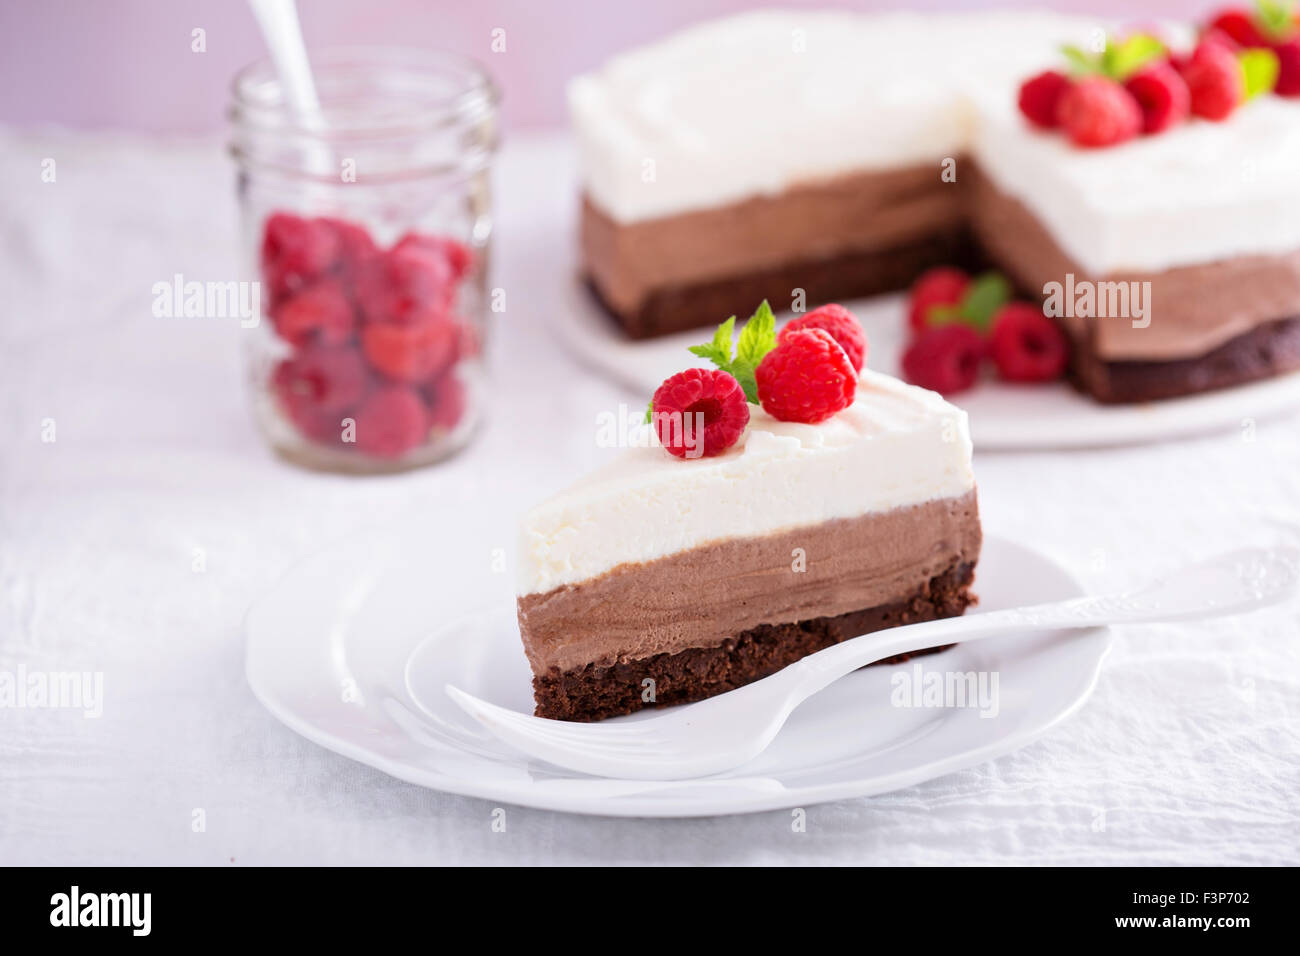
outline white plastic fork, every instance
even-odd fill
[[[796,706],[837,679],[865,665],[893,656],[959,641],[966,642],[1018,632],[1199,619],[1236,614],[1282,601],[1295,594],[1300,576],[1300,549],[1280,547],[1237,550],[1194,564],[1138,590],[1112,595],[1088,597],[914,624],[860,636],[815,653],[762,680],[706,700],[669,709],[653,717],[632,722],[578,723],[538,718],[491,704],[448,684],[447,695],[497,737],[529,755],[564,768],[598,776],[645,780],[678,780],[710,775],[741,766],[769,746]]]

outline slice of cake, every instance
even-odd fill
[[[969,590],[982,543],[966,415],[936,394],[872,372],[855,373],[863,353],[821,309],[756,348],[761,319],[749,323],[731,360],[730,325],[698,351],[726,370],[689,369],[665,383],[655,395],[655,421],[643,444],[528,512],[522,523],[517,611],[523,644],[532,668],[538,716],[590,720],[709,697],[773,673],[803,656],[856,635],[904,623],[960,615],[973,600]],[[678,444],[670,417],[678,411],[705,424]]]
[[[1072,338],[1075,379],[1083,391],[1106,403],[1161,399],[1238,384],[1300,367],[1300,191],[1295,184],[1300,162],[1300,102],[1269,95],[1247,105],[1222,124],[1197,120],[1111,148],[1079,149],[1065,137],[1030,129],[1009,100],[983,104],[981,126],[972,143],[965,186],[971,227],[983,254],[1035,298],[1060,290],[1047,303]]]
[[[569,98],[582,164],[582,255],[588,282],[627,335],[637,339],[707,323],[761,297],[788,304],[800,289],[810,304],[902,288],[929,266],[994,264],[1036,301],[1049,302],[1072,342],[1072,377],[1079,388],[1104,403],[1161,399],[1229,386],[1300,368],[1300,151],[1300,72],[1293,63],[1300,23],[1256,40],[1164,24],[1144,61],[1093,19],[1026,12],[937,15],[764,11],[701,25],[613,59],[598,71],[573,80]],[[1130,103],[1132,125],[1122,136],[1091,140],[1034,123],[1018,93],[1028,79],[1053,68],[1072,84],[1088,77]],[[1170,89],[1131,93],[1134,71],[1160,67],[1170,78]],[[1075,45],[1073,73],[1060,50]]]

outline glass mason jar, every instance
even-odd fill
[[[242,215],[242,265],[246,278],[260,281],[261,321],[248,333],[247,363],[256,420],[274,450],[294,463],[321,469],[364,473],[405,469],[434,463],[466,444],[476,426],[484,393],[482,352],[488,304],[486,281],[491,223],[489,170],[497,141],[497,91],[483,70],[470,60],[447,54],[398,49],[360,48],[321,51],[312,57],[320,109],[307,114],[292,110],[270,62],[257,63],[237,75],[234,85],[231,150],[238,166],[237,189]]]

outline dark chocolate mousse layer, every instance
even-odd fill
[[[1203,356],[1187,360],[1107,362],[1090,353],[1085,346],[1075,345],[1072,375],[1077,386],[1100,402],[1112,404],[1159,400],[1230,387],[1300,369],[1300,318],[1288,318],[1256,328],[1233,339]]]
[[[757,537],[731,539],[700,546],[649,562],[623,565],[592,579],[519,598],[518,613],[522,640],[534,674],[610,665],[699,647],[714,647],[760,625],[787,624],[893,604],[909,598],[922,583],[958,564],[975,564],[982,543],[975,490],[966,494]]]
[[[563,672],[556,668],[533,678],[537,716],[561,720],[590,721],[634,712],[647,707],[660,707],[708,698],[770,675],[812,653],[857,636],[895,626],[960,615],[975,600],[968,590],[973,576],[973,564],[962,562],[919,584],[902,600],[846,613],[785,624],[761,625],[730,638],[717,647],[692,649],[604,666],[591,665]],[[895,663],[916,655],[900,655],[877,663]],[[941,647],[919,653],[931,653],[945,649]],[[653,686],[653,700],[646,690]]]

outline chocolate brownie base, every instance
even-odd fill
[[[973,268],[978,264],[974,245],[964,228],[895,247],[853,252],[824,258],[805,260],[719,279],[664,288],[651,294],[633,311],[619,311],[604,298],[597,283],[586,280],[600,305],[630,338],[643,339],[705,326],[716,326],[721,318],[732,315],[746,316],[765,298],[779,310],[790,303],[794,289],[804,289],[808,309],[831,301],[864,297],[903,289],[925,270],[942,264]]]
[[[805,656],[861,634],[910,623],[961,615],[976,600],[969,592],[975,565],[963,562],[922,584],[911,596],[899,602],[791,624],[762,625],[742,633],[716,647],[694,649],[606,666],[591,665],[564,673],[553,667],[547,675],[534,676],[536,716],[573,721],[591,721],[634,712],[648,706],[659,707],[705,699],[770,675]],[[644,680],[654,680],[655,701],[643,701]],[[876,663],[897,663],[916,655],[905,654]],[[918,653],[933,653],[947,648],[939,647]]]
[[[1260,326],[1232,339],[1203,356],[1171,361],[1104,361],[1076,341],[1073,349],[1072,380],[1077,388],[1102,403],[1115,404],[1161,400],[1230,387],[1300,369],[1300,317],[1293,317]]]

